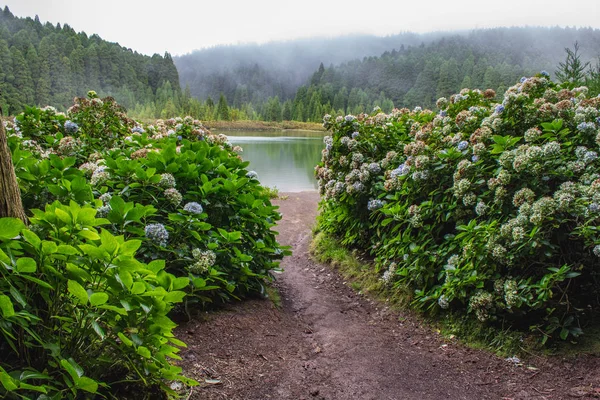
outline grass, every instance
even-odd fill
[[[270,187],[266,186],[262,188],[264,189],[264,193],[265,194],[270,198],[268,199],[274,199],[285,200],[290,196],[285,195],[281,196],[278,188],[276,187]]]
[[[552,355],[564,357],[572,357],[582,354],[600,355],[600,325],[584,328],[585,334],[578,338],[576,343],[568,341],[555,341],[542,348],[540,341],[540,337],[530,332],[517,331],[510,326],[494,326],[482,324],[474,317],[456,312],[419,312],[409,309],[412,299],[411,290],[401,287],[390,287],[380,279],[381,273],[375,267],[370,259],[342,246],[338,240],[322,232],[315,232],[310,250],[314,258],[321,263],[327,263],[340,272],[354,290],[365,294],[389,306],[395,311],[410,312],[411,315],[441,334],[445,338],[458,340],[469,347],[490,351],[502,357],[518,355],[522,358],[527,358],[527,355]]]
[[[265,297],[271,301],[275,307],[279,309],[280,308],[282,303],[280,294],[277,288],[275,287],[270,283],[265,285]]]

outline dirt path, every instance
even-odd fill
[[[185,371],[203,384],[194,389],[190,399],[321,399],[325,400],[368,399],[378,400],[415,399],[535,399],[600,398],[600,360],[596,357],[581,357],[581,362],[538,359],[530,361],[538,369],[529,369],[480,351],[468,349],[456,343],[442,341],[431,329],[420,327],[413,317],[397,315],[353,292],[334,271],[311,260],[308,250],[317,209],[318,194],[311,192],[291,193],[288,200],[278,202],[284,217],[279,226],[281,243],[293,246],[293,256],[283,261],[284,272],[276,282],[282,297],[282,308],[277,310],[268,300],[254,300],[232,305],[222,312],[210,314],[179,326],[177,334],[190,346],[183,354]]]

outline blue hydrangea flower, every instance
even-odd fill
[[[527,77],[521,77],[520,79],[520,83],[523,83],[527,81]]]
[[[133,128],[132,129],[132,133],[134,133],[143,134],[145,131],[141,126],[137,125]]]
[[[502,105],[499,105],[495,107],[495,113],[497,114],[501,114],[505,109],[506,108]]]
[[[459,151],[463,151],[463,150],[467,149],[468,145],[468,142],[466,141],[461,141],[458,145],[457,147]]]
[[[76,123],[69,120],[67,120],[64,125],[65,131],[70,134],[72,134],[77,132],[79,128],[77,124]]]
[[[250,171],[246,174],[246,178],[247,177],[251,179],[258,179],[258,174],[254,171]]]
[[[177,138],[177,140],[181,141],[182,140],[182,136],[180,135],[178,135]]]
[[[195,214],[200,214],[203,212],[203,208],[199,203],[195,202],[188,202],[190,203],[186,203],[183,209],[185,210],[183,211],[189,212]]]
[[[345,121],[350,122],[354,121],[356,118],[355,116],[351,115],[346,115],[345,117]]]
[[[352,134],[352,138],[355,139],[361,134],[358,132],[353,132]]]
[[[442,117],[446,117],[447,115],[447,111],[443,110],[442,109],[439,113],[440,116]]]
[[[542,69],[541,74],[542,76],[549,77],[550,75],[547,71],[543,70]]]
[[[379,199],[373,199],[369,201],[367,207],[369,211],[373,211],[382,208],[385,204],[385,202]]]
[[[480,160],[478,159],[480,159],[478,155],[473,155],[472,158],[472,162],[476,162]]]
[[[585,161],[583,162],[589,163],[594,161],[598,158],[598,154],[594,151],[587,151],[584,155],[583,160]]]
[[[587,133],[594,131],[595,131],[596,127],[595,123],[593,122],[583,122],[577,125],[577,129],[582,132]]]
[[[166,229],[163,224],[157,223],[155,224],[150,224],[145,227],[145,236],[156,244],[162,247],[166,247],[169,237],[168,231]]]
[[[398,177],[407,175],[410,171],[410,166],[404,165],[406,164],[401,164],[399,167],[391,171],[391,172],[390,176],[393,178],[398,178]]]

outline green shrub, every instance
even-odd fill
[[[600,239],[598,232],[600,217],[600,178],[597,155],[600,138],[600,98],[587,98],[585,88],[562,89],[542,75],[522,80],[506,92],[502,104],[496,104],[494,91],[464,90],[449,99],[438,99],[439,114],[418,108],[397,110],[388,115],[376,111],[371,115],[325,118],[325,125],[333,134],[326,138],[322,164],[317,169],[322,197],[319,228],[340,237],[345,245],[369,250],[376,258],[377,269],[386,283],[412,287],[415,294],[414,306],[425,309],[436,307],[457,309],[472,313],[482,321],[509,320],[519,326],[542,330],[547,339],[553,332],[563,338],[580,334],[578,318],[598,308]]]
[[[264,284],[287,251],[276,242],[276,233],[270,230],[281,217],[269,200],[269,194],[246,168],[249,164],[240,159],[224,135],[214,135],[191,117],[162,120],[144,127],[131,121],[111,98],[97,99],[92,92],[89,99],[78,99],[65,116],[50,110],[40,113],[47,119],[64,123],[58,131],[55,124],[24,124],[26,113],[16,116],[16,124],[7,124],[14,163],[26,209],[43,207],[49,202],[56,201],[95,205],[101,215],[112,223],[106,228],[116,235],[125,235],[126,239],[140,239],[143,243],[139,258],[146,263],[158,258],[166,259],[166,270],[180,277],[187,276],[192,283],[188,291],[192,295],[186,300],[204,303],[254,293],[264,293]],[[159,229],[169,238],[163,241],[152,240],[145,230],[149,226]],[[31,115],[41,114],[35,109],[29,109]]]
[[[177,346],[185,346],[171,333],[175,325],[167,316],[173,305],[182,301],[189,281],[165,272],[165,262],[160,259],[145,265],[134,257],[142,241],[125,239],[99,227],[109,224],[107,220],[96,218],[96,210],[89,206],[81,207],[72,201],[69,207],[56,203],[47,206],[45,211],[34,210],[29,230],[18,219],[0,219],[0,336],[0,381],[2,385],[0,392],[13,392],[24,398],[73,398],[87,393],[106,393],[110,386],[120,382],[141,382],[145,385],[160,385],[167,389],[163,380],[179,380],[189,384],[194,383],[180,375],[181,368],[170,365],[169,359],[179,359]]]
[[[144,127],[129,119],[112,98],[98,99],[92,91],[86,99],[78,99],[65,115],[51,108],[29,108],[6,125],[13,162],[31,227],[26,228],[16,220],[0,219],[0,355],[0,395],[46,398],[83,398],[91,393],[112,394],[117,386],[137,384],[146,387],[160,387],[169,393],[168,381],[195,382],[180,375],[181,369],[170,364],[183,344],[172,336],[173,322],[166,316],[177,303],[223,301],[265,291],[264,285],[288,250],[277,243],[273,227],[281,217],[269,199],[269,194],[234,151],[224,135],[214,135],[191,117],[162,120]]]

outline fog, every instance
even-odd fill
[[[306,84],[322,62],[326,67],[402,49],[425,47],[422,51],[414,53],[410,57],[426,59],[429,50],[439,52],[440,63],[444,60],[442,39],[461,38],[459,45],[462,50],[467,49],[480,61],[487,65],[507,63],[513,66],[510,79],[517,73],[536,73],[543,69],[552,73],[560,61],[564,60],[564,48],[572,46],[576,40],[580,43],[582,58],[587,61],[600,55],[600,31],[592,29],[554,28],[506,28],[484,29],[455,32],[441,32],[421,34],[407,33],[382,37],[370,35],[356,35],[333,38],[316,38],[274,42],[260,45],[254,44],[219,46],[194,52],[174,58],[183,86],[189,85],[192,95],[204,100],[208,95],[215,99],[221,92],[225,94],[231,104],[242,91],[248,102],[259,103],[274,95],[282,99],[292,98],[300,84]],[[362,72],[369,76],[354,78],[356,82],[379,80],[374,74],[385,76],[387,80],[394,78],[382,68],[375,70],[366,69]],[[424,66],[417,61],[409,60],[417,68]],[[414,82],[403,82],[409,89]]]

